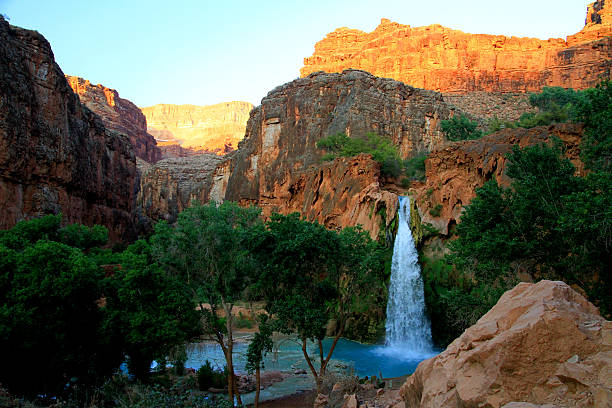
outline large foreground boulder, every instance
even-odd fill
[[[420,364],[415,372],[402,387],[401,394],[407,407],[484,407],[491,408],[540,406],[530,404],[550,404],[556,407],[610,407],[612,403],[612,322],[601,318],[597,308],[563,282],[543,281],[536,284],[521,283],[503,295],[495,306],[473,326],[468,329],[441,354]]]

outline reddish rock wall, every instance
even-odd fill
[[[430,149],[444,140],[439,128],[439,120],[450,117],[451,111],[438,93],[412,88],[393,80],[377,78],[363,71],[350,70],[339,74],[314,74],[276,88],[251,113],[245,138],[232,158],[225,199],[262,206],[265,215],[275,211],[285,213],[297,210],[310,219],[315,219],[329,227],[347,226],[362,222],[374,236],[383,222],[377,211],[382,199],[386,209],[396,208],[396,200],[382,193],[378,181],[378,168],[371,162],[362,157],[352,162],[344,160],[322,165],[320,160],[324,152],[316,147],[316,142],[323,137],[343,131],[351,137],[363,137],[369,132],[374,132],[391,139],[405,157],[412,151]]]
[[[499,92],[517,92],[538,91],[544,86],[558,86],[582,89],[596,85],[603,78],[610,78],[610,68],[612,64],[612,21],[611,14],[612,6],[602,0],[589,6],[586,27],[580,32],[566,39],[543,40],[483,34],[470,34],[444,27],[436,24],[424,27],[412,27],[382,19],[381,24],[371,33],[345,28],[338,28],[316,44],[314,54],[304,60],[304,66],[300,72],[303,77],[317,71],[338,72],[350,68],[366,70],[377,76],[396,79],[412,86],[444,92],[463,93],[476,91]]]
[[[480,139],[449,143],[431,152],[426,161],[426,183],[411,191],[416,197],[422,220],[431,223],[443,233],[447,235],[449,227],[458,222],[464,207],[475,197],[475,190],[489,180],[495,178],[500,185],[508,186],[511,180],[504,173],[507,163],[506,154],[511,151],[513,145],[526,146],[550,141],[551,135],[560,138],[565,144],[568,156],[580,172],[583,166],[579,160],[579,146],[583,130],[582,125],[568,124],[558,124],[546,127],[507,129],[485,136]],[[429,211],[438,205],[442,206],[439,216],[433,217]]]
[[[141,109],[147,118],[149,132],[163,145],[169,146],[176,145],[186,149],[202,152],[208,152],[223,155],[236,149],[239,142],[243,139],[248,118],[253,105],[247,102],[226,102],[207,106],[160,104]],[[172,157],[178,150],[173,147],[163,149],[166,157]]]
[[[135,185],[136,169],[134,153],[124,135],[106,129],[99,118],[80,103],[54,59],[49,43],[39,33],[11,26],[0,16],[0,229],[10,228],[20,220],[50,213],[63,213],[65,221],[89,224],[101,224],[108,227],[112,239],[133,237],[132,209],[135,198]]]
[[[106,87],[100,84],[94,85],[82,78],[73,76],[66,76],[69,84],[80,99],[82,103],[100,117],[107,128],[126,135],[130,141],[136,156],[152,164],[161,159],[161,153],[153,136],[147,133],[147,120],[138,107],[128,100],[120,98],[117,91]]]

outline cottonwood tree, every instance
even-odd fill
[[[273,214],[255,245],[262,266],[257,285],[266,301],[266,310],[279,321],[279,330],[287,334],[294,333],[299,337],[304,357],[319,388],[336,345],[352,315],[367,310],[377,298],[375,294],[384,284],[384,253],[381,247],[359,228],[347,228],[340,232],[331,231],[316,223],[301,220],[297,213],[288,216]],[[330,319],[336,322],[336,328],[331,346],[325,356],[323,342]],[[319,369],[315,368],[315,361],[308,355],[307,344],[309,340],[315,342],[318,351]]]
[[[197,303],[201,316],[203,333],[220,345],[226,360],[228,372],[228,394],[231,402],[236,394],[239,405],[241,401],[236,385],[233,358],[233,321],[232,312],[234,304],[241,296],[249,284],[249,277],[254,266],[253,260],[247,244],[251,234],[250,230],[261,226],[260,208],[241,208],[236,203],[226,202],[218,206],[212,202],[205,205],[198,205],[191,207],[180,213],[175,224],[171,226],[163,222],[157,224],[151,242],[155,256],[160,264],[185,283],[189,295]]]

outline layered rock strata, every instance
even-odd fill
[[[134,234],[132,213],[135,196],[136,167],[134,154],[129,142],[123,134],[106,129],[99,117],[83,106],[70,87],[62,71],[56,63],[49,43],[39,33],[11,26],[0,16],[0,228],[9,228],[21,220],[51,213],[62,213],[65,222],[104,225],[108,227],[112,239],[128,238]]]
[[[392,220],[381,214],[397,206],[396,199],[381,192],[378,167],[372,161],[362,157],[352,160],[343,159],[327,165],[320,165],[324,151],[316,148],[316,142],[326,136],[342,132],[353,138],[364,137],[369,132],[374,132],[391,140],[405,157],[415,150],[428,150],[443,142],[444,138],[439,128],[439,121],[452,115],[450,110],[439,93],[412,88],[394,80],[377,78],[363,71],[348,70],[340,74],[317,73],[274,89],[262,101],[262,105],[252,110],[244,139],[231,161],[231,168],[225,198],[245,205],[252,204],[260,206],[266,215],[274,211],[285,213],[298,210],[310,219],[318,221],[330,227],[353,225],[359,223],[372,226],[371,232],[374,236],[379,230],[376,226]],[[340,215],[346,209],[350,214]]]
[[[459,221],[463,208],[476,196],[476,188],[480,187],[488,180],[495,179],[500,185],[508,186],[512,180],[505,174],[507,162],[506,154],[516,145],[523,147],[540,143],[550,143],[553,137],[559,138],[565,145],[566,153],[581,174],[583,166],[579,159],[580,152],[579,146],[583,131],[583,126],[574,124],[559,124],[546,127],[505,129],[476,140],[469,140],[449,143],[431,152],[425,162],[427,182],[411,191],[416,197],[422,221],[430,223],[444,234],[448,234],[450,228]],[[433,217],[430,211],[440,205],[439,215]]]
[[[82,78],[73,76],[66,76],[69,84],[80,99],[82,103],[100,117],[107,128],[126,135],[129,139],[136,156],[152,164],[161,159],[161,152],[157,146],[154,137],[147,133],[147,120],[138,107],[128,100],[121,98],[116,90],[108,88],[100,84],[94,85]]]
[[[219,164],[224,159],[214,154],[205,154],[186,158],[169,158],[161,160],[154,165],[139,161],[140,181],[140,188],[137,199],[137,204],[141,214],[152,220],[159,220],[163,219],[171,222],[176,221],[177,214],[195,202],[204,203],[209,200],[209,194],[213,185],[213,174]]]
[[[238,144],[244,136],[246,124],[253,105],[247,102],[226,102],[208,106],[159,104],[141,109],[147,119],[148,130],[157,140],[165,153],[165,157],[171,157],[177,153],[183,157],[191,155],[190,151],[215,153],[221,155],[228,153],[236,149]],[[177,145],[186,150],[176,149]]]
[[[402,387],[400,392],[407,407],[436,408],[483,407],[500,408],[544,406],[551,407],[607,407],[612,405],[612,322],[602,319],[597,308],[563,282],[542,281],[536,284],[521,283],[503,295],[492,309],[436,357],[422,362]]]
[[[371,33],[347,28],[338,28],[316,44],[314,54],[304,60],[304,67],[300,70],[302,78],[315,71],[340,72],[349,68],[366,70],[377,76],[392,78],[416,87],[450,93],[464,93],[477,91],[496,92],[527,92],[538,91],[544,86],[558,86],[582,89],[595,86],[603,78],[609,79],[612,62],[612,5],[601,0],[589,6],[585,28],[581,32],[563,39],[544,39],[508,37],[502,35],[470,34],[444,27],[436,24],[424,27],[412,27],[382,19],[380,25]]]

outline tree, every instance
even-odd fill
[[[462,115],[454,116],[449,119],[441,121],[441,129],[446,135],[448,139],[452,141],[476,139],[482,137],[482,132],[477,129],[478,125],[478,122],[470,120],[468,116]]]
[[[0,235],[0,347],[5,350],[3,363],[0,367],[0,382],[16,393],[28,395],[60,395],[65,389],[66,384],[93,385],[117,367],[121,361],[122,353],[108,341],[108,334],[103,329],[104,313],[97,303],[102,296],[100,284],[101,276],[99,267],[79,249],[54,240],[63,236],[60,216],[48,216],[18,223],[12,230],[3,231]],[[89,230],[81,229],[85,236]]]
[[[117,259],[118,264],[113,273],[104,279],[104,310],[106,314],[106,326],[109,333],[114,333],[121,337],[115,341],[122,343],[122,348],[128,357],[128,370],[139,379],[144,381],[148,379],[151,363],[155,360],[165,361],[171,350],[199,334],[199,317],[192,299],[184,296],[183,284],[165,273],[159,265],[152,260],[151,249],[146,241],[141,240],[129,246],[123,253],[118,254]]]
[[[251,230],[261,227],[260,210],[256,208],[242,208],[232,202],[226,202],[218,206],[212,202],[205,205],[198,205],[191,207],[180,213],[174,226],[170,226],[164,222],[158,223],[155,228],[155,234],[151,237],[152,253],[161,266],[186,284],[188,298],[195,301],[201,314],[203,332],[220,345],[226,358],[228,373],[228,394],[231,402],[236,394],[240,404],[240,397],[235,386],[235,377],[233,359],[233,324],[232,311],[235,301],[239,299],[249,283],[250,271],[255,267],[248,246]]]
[[[301,220],[298,213],[285,216],[273,213],[256,245],[256,252],[263,258],[259,261],[263,265],[258,284],[266,302],[266,310],[278,319],[280,330],[285,333],[296,333],[301,343],[304,357],[313,376],[319,387],[337,343],[342,334],[351,315],[368,309],[376,299],[376,288],[384,288],[384,252],[365,232],[357,228],[348,228],[339,233],[328,230],[319,224]],[[325,357],[322,342],[326,334],[327,323],[332,319],[337,323],[331,348]],[[318,348],[320,364],[318,371],[307,351],[307,340],[314,341]]]
[[[247,371],[251,373],[255,372],[256,378],[256,391],[254,401],[254,408],[258,408],[261,383],[260,371],[264,366],[263,360],[266,354],[272,350],[273,344],[272,337],[274,324],[267,315],[264,314],[259,316],[259,329],[257,333],[255,333],[247,349],[247,362],[246,367]]]

